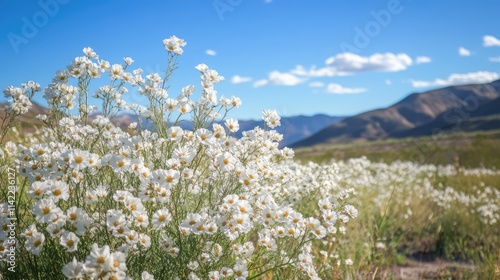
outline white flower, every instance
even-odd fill
[[[230,153],[229,152],[225,152],[225,153],[218,155],[215,160],[217,165],[219,169],[225,171],[229,171],[234,169],[236,162],[237,164],[237,159]]]
[[[197,269],[199,266],[198,262],[194,261],[190,261],[192,262],[189,262],[187,266],[188,268],[189,269],[193,271],[197,270]]]
[[[25,238],[29,238],[33,236],[34,234],[38,232],[38,231],[35,225],[34,224],[30,225],[27,229],[26,227],[26,230],[20,235]]]
[[[61,199],[65,201],[68,200],[69,196],[69,190],[68,186],[65,182],[59,181],[51,181],[51,184],[47,191],[51,194],[51,196],[52,200],[56,203]]]
[[[49,190],[50,186],[45,182],[34,182],[30,187],[28,191],[28,195],[33,198],[37,200],[43,198],[44,194]]]
[[[261,113],[263,114],[262,118],[266,123],[266,125],[270,128],[274,128],[281,125],[280,120],[281,119],[275,110],[265,110]]]
[[[130,65],[135,61],[130,57],[125,57],[123,58],[126,65]]]
[[[118,64],[113,64],[109,70],[109,73],[110,77],[112,80],[121,79],[123,74],[124,74],[124,70],[122,65]]]
[[[141,280],[154,280],[154,276],[147,272],[148,271],[143,271],[141,275]]]
[[[140,233],[138,237],[138,242],[139,240],[140,244],[146,248],[149,248],[151,244],[151,238],[147,235],[143,233]]]
[[[225,278],[230,277],[234,275],[234,273],[232,269],[227,267],[222,267],[220,271],[220,275]]]
[[[204,73],[209,70],[208,66],[206,64],[202,63],[200,64],[199,64],[196,66],[194,67],[203,74]]]
[[[162,228],[164,227],[171,221],[172,217],[168,209],[164,208],[164,209],[157,210],[153,215],[152,220],[153,228],[156,229]]]
[[[110,67],[110,63],[107,61],[103,60],[99,60],[98,63],[99,63],[98,66],[101,72],[103,72],[107,71]]]
[[[52,237],[58,237],[62,235],[65,231],[63,228],[63,227],[65,224],[65,220],[63,219],[58,219],[58,220],[49,224],[46,229]]]
[[[180,39],[175,36],[171,36],[170,38],[166,39],[163,40],[163,45],[164,43],[165,49],[169,52],[173,52],[178,55],[180,55],[184,52],[183,51],[181,47],[183,47],[187,44],[186,43],[184,40]]]
[[[38,255],[41,251],[45,240],[45,236],[41,233],[39,232],[35,232],[37,233],[33,233],[33,235],[27,239],[25,243],[25,247],[28,251],[34,255]]]
[[[193,107],[191,106],[190,102],[180,102],[178,105],[178,109],[181,114],[186,114],[192,111]]]
[[[240,264],[236,264],[233,268],[234,275],[234,279],[239,280],[243,280],[247,278],[248,276],[248,271],[246,265]]]
[[[354,206],[350,205],[346,205],[344,208],[345,213],[346,213],[352,218],[356,218],[358,215],[358,211]]]
[[[67,278],[72,279],[79,279],[84,278],[84,268],[83,264],[77,261],[75,257],[73,257],[73,260],[65,265],[62,270],[62,272]]]
[[[338,220],[343,223],[347,223],[349,221],[349,217],[347,215],[341,214],[338,216]]]
[[[77,250],[77,246],[80,239],[72,232],[66,232],[60,236],[60,244],[66,248],[68,252],[73,252]]]
[[[36,221],[40,223],[47,223],[53,220],[56,216],[56,214],[57,210],[61,210],[53,203],[55,202],[51,199],[41,199],[41,200],[35,203],[32,210],[36,217]]]
[[[208,275],[208,279],[211,280],[216,280],[220,279],[220,275],[219,271],[210,271]]]
[[[87,47],[83,49],[83,53],[88,57],[91,58],[98,59],[98,55],[96,53],[92,48],[88,47]]]
[[[64,158],[62,159],[69,164],[71,168],[78,171],[83,169],[89,166],[90,153],[86,151],[78,149],[73,149],[75,150],[70,150],[67,154],[63,155],[60,155]]]
[[[236,119],[231,118],[226,120],[225,124],[229,131],[233,132],[237,132],[239,129],[239,124],[237,119]]]
[[[90,254],[87,256],[85,264],[84,263],[85,268],[89,268],[94,269],[101,271],[109,271],[113,264],[113,259],[111,255],[109,246],[107,245],[98,248],[98,244],[94,243],[91,250]]]
[[[11,157],[17,153],[18,149],[15,143],[9,141],[5,144],[4,149]]]

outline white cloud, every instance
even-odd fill
[[[496,46],[500,46],[500,39],[496,38],[493,36],[489,35],[485,35],[483,38],[483,46],[486,47]]]
[[[391,85],[392,83],[392,81],[387,79],[386,81],[385,79],[385,84],[387,85]]]
[[[276,85],[290,86],[294,86],[302,83],[306,81],[307,79],[297,77],[297,76],[291,73],[284,73],[277,71],[273,71],[269,74],[267,79],[259,80],[254,83],[254,87],[257,87],[269,84]]]
[[[490,56],[489,61],[494,62],[500,62],[500,56],[496,57],[491,57]]]
[[[264,79],[260,79],[262,80],[258,80],[253,83],[253,87],[260,87],[268,84],[269,83],[268,80]]]
[[[215,56],[217,54],[216,51],[209,49],[207,49],[205,53],[208,55],[213,56]]]
[[[465,84],[474,84],[487,83],[499,79],[500,77],[498,73],[485,71],[477,71],[479,72],[474,72],[459,74],[455,73],[450,75],[447,79],[436,79],[433,81],[426,81],[412,80],[411,82],[413,87],[420,88],[420,87],[439,86],[445,86]]]
[[[416,58],[416,64],[430,63],[432,61],[430,57],[424,56],[420,56]]]
[[[462,56],[470,56],[471,54],[471,52],[463,47],[460,47],[458,50],[459,55]]]
[[[274,71],[270,73],[269,72],[268,79],[269,83],[272,84],[277,85],[294,86],[304,82],[306,80],[304,79],[298,78],[298,77],[290,73],[282,73],[278,71]]]
[[[336,74],[335,69],[327,67],[317,69],[316,66],[312,66],[309,70],[298,64],[295,68],[290,71],[293,74],[298,76],[311,77],[322,77],[341,76],[345,76],[346,74],[337,73]]]
[[[236,75],[231,78],[231,83],[236,84],[244,83],[249,82],[253,79],[249,77],[244,77],[237,75]]]
[[[412,64],[412,59],[406,54],[402,53],[398,54],[388,53],[377,53],[367,57],[363,57],[353,53],[342,53],[332,57],[328,58],[325,62],[328,66],[337,70],[337,72],[344,73],[353,73],[377,71],[394,72],[404,70]]]
[[[317,82],[313,82],[309,83],[309,87],[319,88],[324,87],[324,83],[323,82],[315,81]]]
[[[296,66],[297,67],[290,72],[298,76],[313,77],[325,77],[350,75],[365,72],[395,72],[404,70],[411,66],[413,62],[411,58],[405,53],[396,54],[392,53],[376,53],[370,56],[365,57],[352,53],[341,53],[329,58],[325,61],[326,66],[321,68],[317,68],[313,66],[308,69],[300,65]]]
[[[333,83],[329,83],[326,90],[328,93],[337,94],[354,94],[364,92],[367,90],[364,88],[348,88],[344,87],[339,84]]]
[[[376,53],[370,56],[365,57],[352,53],[341,53],[329,58],[325,62],[326,66],[319,68],[313,65],[308,69],[301,65],[298,65],[293,69],[288,72],[284,72],[274,71],[269,74],[267,79],[254,82],[254,86],[257,87],[269,84],[277,85],[294,86],[306,82],[311,77],[326,77],[351,75],[364,72],[395,72],[404,70],[413,64],[413,60],[405,53],[393,54],[395,53]],[[425,63],[431,60],[427,57],[419,57],[421,63]]]

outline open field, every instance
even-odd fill
[[[412,161],[424,164],[448,165],[448,164],[474,168],[479,167],[484,167],[500,169],[500,129],[495,131],[485,132],[464,133],[448,135],[440,135],[432,137],[427,137],[383,140],[378,141],[331,145],[320,145],[311,147],[295,149],[296,158],[302,161],[326,162],[331,159],[341,160],[365,156],[370,160],[375,162],[382,161],[390,163],[397,160],[404,161]]]
[[[487,196],[492,199],[494,209],[499,209],[498,193],[500,192],[500,132],[457,134],[431,138],[395,139],[372,142],[318,146],[296,149],[296,158],[303,163],[311,161],[324,165],[339,161],[345,164],[359,161],[361,156],[366,163],[362,173],[352,177],[352,171],[344,170],[342,174],[349,173],[349,177],[358,179],[355,189],[359,190],[365,184],[366,176],[381,176],[381,178],[371,178],[363,191],[358,192],[358,196],[363,197],[359,203],[372,206],[365,208],[365,219],[354,232],[359,232],[363,235],[374,230],[377,234],[384,232],[384,240],[391,240],[391,252],[385,254],[376,262],[386,268],[366,263],[382,279],[448,279],[496,279],[500,277],[500,244],[497,221],[491,225],[480,225],[479,218],[472,215],[475,211],[469,201],[468,195],[479,194],[482,187],[491,186]],[[427,184],[432,187],[434,200],[426,197],[421,178],[416,180],[410,178],[421,166],[432,166],[433,171],[424,176]],[[483,170],[492,170],[488,174],[474,174],[466,169]],[[391,171],[381,175],[379,168],[374,166],[383,166]],[[410,164],[407,169],[398,171],[395,167]],[[447,169],[451,173],[439,174],[439,168]],[[361,242],[362,237],[357,237],[353,243]],[[489,270],[491,274],[480,274],[484,270]],[[444,201],[454,201],[444,207]],[[456,199],[449,199],[450,193]],[[485,237],[490,240],[478,241]],[[385,197],[380,197],[380,193],[385,193]],[[374,203],[380,206],[372,208]],[[493,230],[490,235],[485,232]],[[358,269],[364,271],[367,267]]]

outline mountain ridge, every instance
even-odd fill
[[[345,119],[335,124],[330,125],[312,136],[291,145],[293,148],[317,145],[366,141],[404,136],[403,132],[412,130],[432,122],[438,118],[443,118],[445,112],[451,112],[463,116],[463,111],[474,111],[493,100],[500,98],[500,80],[484,84],[474,84],[451,86],[419,93],[412,93],[390,106],[365,112]],[[428,129],[423,133],[413,133],[412,136],[430,135]],[[495,112],[494,106],[490,106],[488,110]]]

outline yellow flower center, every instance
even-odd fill
[[[35,240],[33,244],[35,247],[39,247],[41,244],[42,243],[41,240],[37,239],[38,240]]]
[[[75,160],[75,163],[79,164],[83,162],[83,157],[79,156],[76,156],[74,160]]]

